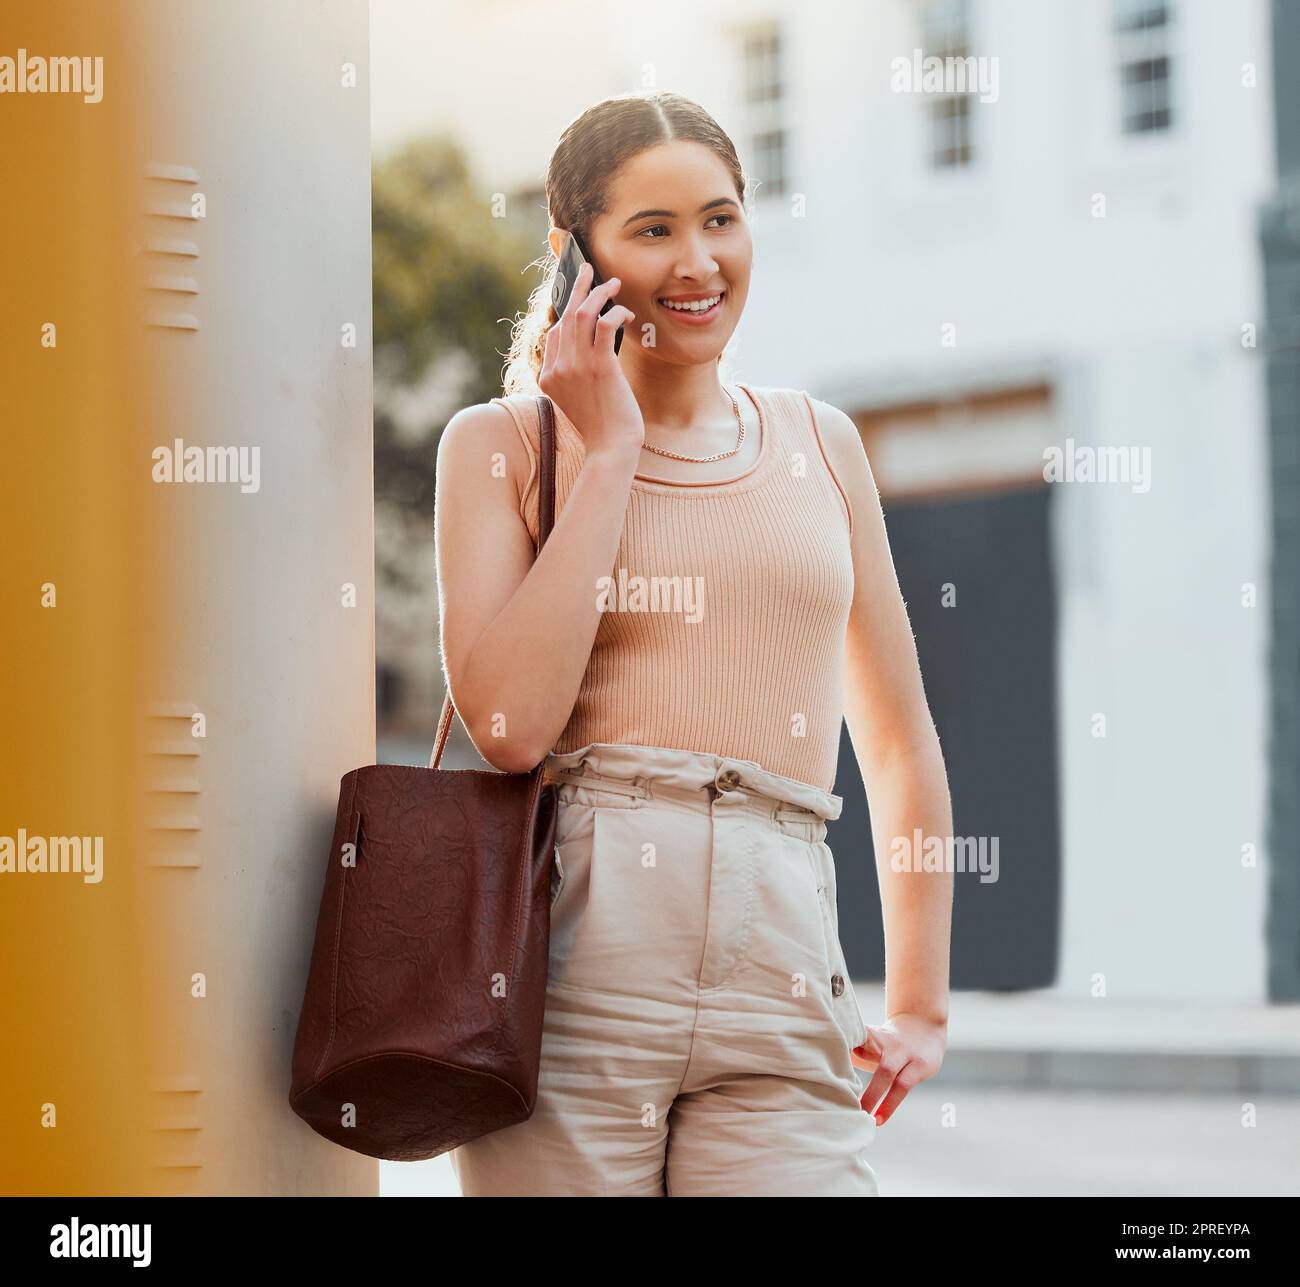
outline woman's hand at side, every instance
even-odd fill
[[[867,1042],[853,1050],[853,1063],[874,1072],[861,1101],[864,1109],[874,1112],[877,1123],[882,1124],[889,1119],[910,1090],[939,1071],[947,1047],[947,1022],[925,1016],[897,1012],[881,1025],[867,1025]]]
[[[538,384],[541,391],[553,400],[582,434],[587,457],[609,455],[622,459],[638,457],[644,438],[643,415],[612,346],[617,327],[635,319],[633,313],[623,305],[614,305],[602,318],[599,314],[607,301],[616,295],[621,283],[616,276],[591,290],[592,267],[584,262],[563,317],[548,330]]]

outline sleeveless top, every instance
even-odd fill
[[[827,458],[811,402],[804,391],[741,386],[759,410],[761,454],[745,473],[720,482],[670,483],[638,475],[633,479],[617,556],[605,590],[602,615],[572,715],[553,749],[559,754],[599,742],[664,746],[753,761],[770,772],[833,791],[842,723],[846,630],[854,588],[851,505]],[[531,459],[519,509],[535,544],[538,540],[539,408],[533,395],[494,398],[510,412]],[[557,521],[586,456],[582,434],[555,404]]]

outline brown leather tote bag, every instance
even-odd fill
[[[375,765],[354,769],[343,777],[306,989],[292,1058],[291,1108],[321,1135],[353,1151],[388,1160],[425,1160],[530,1116],[535,1106],[549,957],[551,887],[557,812],[556,786],[543,782],[543,763],[526,773],[438,768],[454,709],[448,692],[429,767]],[[539,552],[551,530],[555,505],[555,435],[552,403],[541,397]]]

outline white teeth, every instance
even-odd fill
[[[667,307],[679,311],[703,312],[720,302],[722,297],[720,294],[706,299],[689,303],[676,303],[666,300],[659,301]]]

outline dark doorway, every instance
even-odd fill
[[[998,880],[985,884],[972,872],[955,877],[951,985],[954,989],[1007,990],[1047,987],[1055,981],[1058,960],[1060,871],[1056,713],[1056,600],[1049,545],[1049,488],[1044,487],[992,495],[885,502],[890,542],[916,640],[929,703],[937,725],[948,771],[956,835],[998,840]],[[843,727],[836,791],[845,800],[841,818],[828,826],[828,841],[837,859],[841,933],[851,974],[860,980],[884,978],[883,931],[867,804],[848,730]],[[955,587],[956,607],[943,607],[943,586]]]

